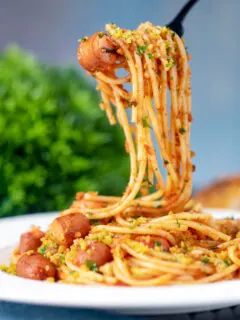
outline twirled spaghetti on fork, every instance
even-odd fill
[[[89,38],[83,38],[77,52],[78,61],[98,82],[97,88],[102,96],[101,108],[106,114],[111,125],[119,123],[124,132],[126,150],[129,154],[131,174],[124,194],[120,197],[99,196],[96,192],[78,193],[74,202],[70,208],[62,212],[51,224],[45,234],[36,228],[22,235],[20,242],[13,255],[11,267],[2,269],[26,278],[86,284],[145,286],[185,283],[204,283],[236,278],[240,267],[238,230],[239,226],[237,221],[227,220],[214,220],[210,214],[201,213],[200,206],[191,200],[193,170],[192,159],[194,155],[190,147],[190,132],[192,119],[189,56],[185,49],[184,40],[168,28],[155,26],[146,21],[133,31],[118,28],[115,24],[107,24],[105,32],[98,32]],[[117,71],[124,68],[126,75],[119,78]]]

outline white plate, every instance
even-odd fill
[[[240,281],[236,280],[232,281],[227,281],[211,284],[157,287],[138,288],[134,287],[120,287],[86,286],[51,283],[29,280],[16,277],[0,272],[0,300],[35,304],[100,309],[130,314],[166,314],[196,312],[210,310],[232,306],[240,304],[240,295],[239,293]],[[28,229],[33,224],[46,228],[56,215],[56,213],[28,215],[23,217],[9,218],[0,220],[0,263],[7,263],[12,250],[18,241],[20,234]],[[232,216],[236,218],[240,218],[240,212],[228,210],[211,210],[215,217],[221,218]]]

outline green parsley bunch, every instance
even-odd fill
[[[31,55],[13,46],[0,55],[0,189],[0,216],[8,216],[32,212],[60,210],[68,207],[77,191],[93,190],[105,194],[121,194],[127,181],[129,166],[123,143],[123,135],[119,128],[110,126],[103,112],[98,108],[99,98],[95,90],[75,69],[46,66],[39,62]]]

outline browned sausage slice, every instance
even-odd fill
[[[100,242],[94,241],[90,241],[86,250],[87,251],[80,250],[76,255],[74,263],[79,266],[86,263],[87,261],[91,261],[95,263],[99,267],[109,262],[113,259],[110,249],[108,246]]]
[[[74,239],[84,237],[89,233],[90,229],[90,225],[89,221],[87,217],[80,213],[74,213],[56,218],[50,226],[50,230],[51,234],[56,242],[60,245],[67,247],[71,246],[74,240]]]
[[[44,233],[38,230],[32,230],[34,231],[27,232],[22,234],[20,239],[19,248],[19,253],[21,254],[27,251],[31,250],[36,251],[41,245],[41,239],[44,235]]]
[[[16,272],[17,276],[29,279],[38,280],[46,280],[46,279],[51,277],[55,278],[56,274],[56,270],[53,264],[46,258],[40,254],[39,253],[35,253],[29,254],[27,253],[22,256],[18,261],[16,265]]]
[[[102,32],[97,32],[88,39],[83,40],[79,46],[77,52],[77,56],[79,63],[82,67],[90,72],[93,72],[106,69],[109,65],[115,64],[119,56],[116,52],[117,48],[116,44],[113,41],[108,35]]]

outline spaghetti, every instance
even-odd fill
[[[192,164],[193,153],[190,147],[190,135],[192,118],[189,56],[185,48],[183,39],[166,27],[158,27],[146,22],[133,31],[118,28],[115,24],[108,24],[105,32],[99,32],[89,38],[82,39],[77,55],[80,63],[98,82],[97,88],[102,95],[101,109],[106,112],[110,124],[119,123],[124,132],[126,150],[129,154],[131,172],[128,184],[123,195],[119,197],[102,196],[94,192],[78,193],[72,206],[55,219],[43,236],[37,228],[22,235],[20,243],[13,255],[11,268],[3,267],[4,270],[26,278],[81,284],[94,284],[140,286],[193,283],[205,283],[238,277],[240,265],[240,239],[238,235],[239,225],[238,221],[226,220],[222,221],[214,220],[211,215],[202,213],[200,206],[190,199],[192,191],[192,173],[195,168]],[[120,77],[116,73],[124,69],[127,75]]]

